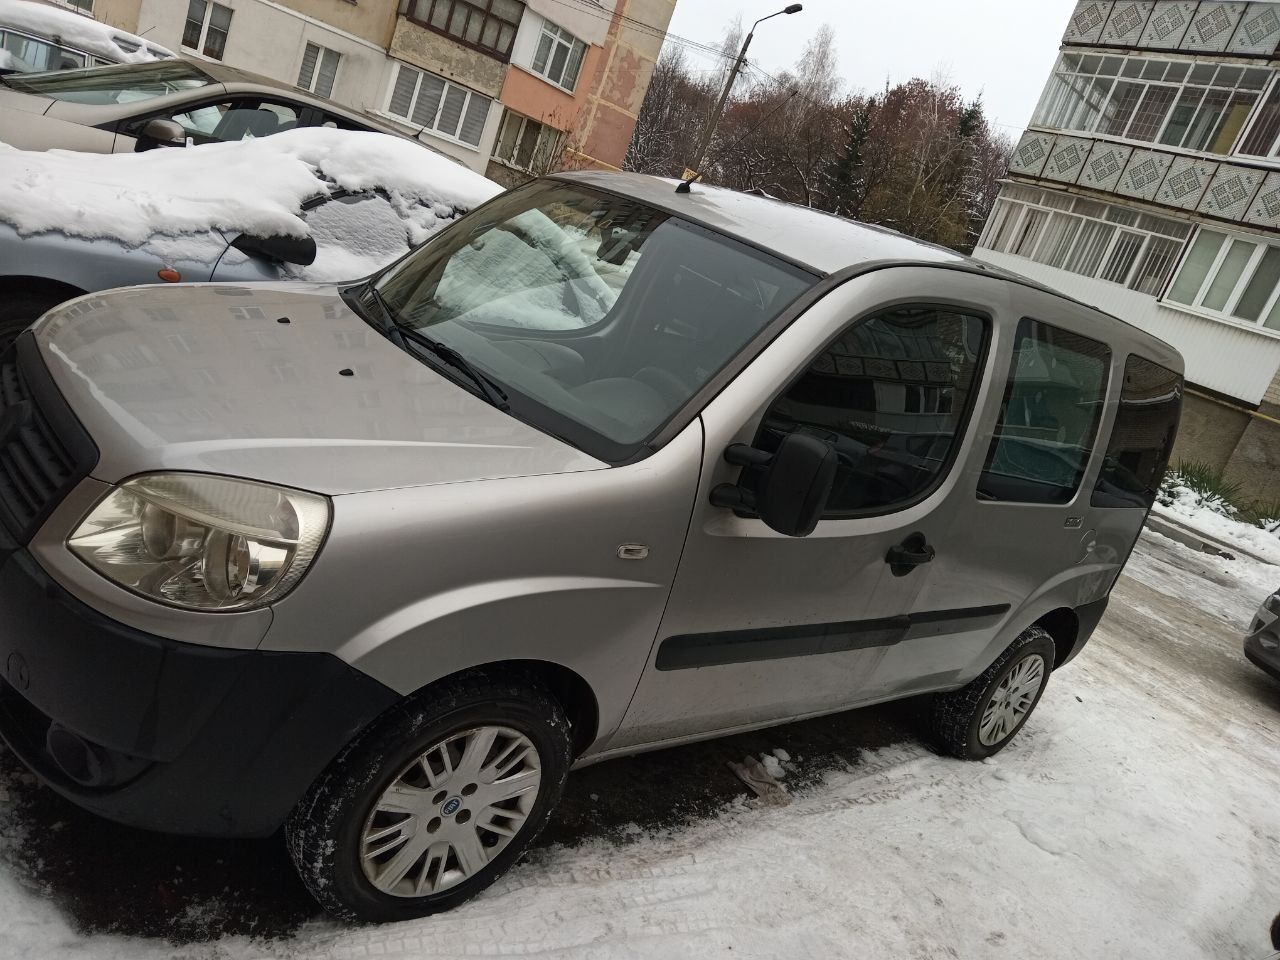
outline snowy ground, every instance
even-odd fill
[[[10,848],[0,872],[0,958],[312,958],[519,956],[590,958],[833,957],[1260,958],[1271,955],[1265,930],[1280,904],[1280,686],[1245,663],[1239,638],[1262,597],[1280,585],[1280,567],[1198,554],[1155,534],[1145,534],[1101,627],[1080,658],[1054,678],[1041,706],[1016,743],[985,765],[938,758],[911,735],[918,704],[889,706],[591,768],[571,777],[567,810],[547,844],[479,900],[428,922],[349,930],[314,917],[275,844],[212,844],[135,834],[82,816],[31,783],[0,757],[0,835]],[[735,795],[723,763],[778,746],[793,803],[765,809]]]

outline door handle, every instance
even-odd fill
[[[912,533],[902,543],[890,548],[886,554],[884,561],[890,565],[891,573],[895,576],[904,576],[914,570],[917,566],[931,562],[936,554],[935,549],[927,543],[923,533]]]

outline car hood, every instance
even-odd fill
[[[335,495],[381,489],[605,468],[605,464],[501,411],[395,346],[348,308],[334,286],[297,283],[213,284],[134,287],[80,298],[47,313],[35,328],[41,351],[58,386],[99,447],[100,459],[93,476],[114,483],[135,474],[160,470],[209,472],[244,477]]]

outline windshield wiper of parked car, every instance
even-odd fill
[[[371,282],[366,288],[362,301],[374,305],[381,317],[381,325],[386,333],[403,346],[405,341],[410,341],[422,347],[444,362],[460,372],[474,383],[484,398],[497,408],[504,411],[509,409],[508,395],[500,386],[475,367],[467,358],[452,347],[398,322],[375,286]]]

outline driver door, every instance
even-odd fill
[[[988,610],[931,611],[932,617],[915,616],[916,600],[930,579],[929,550],[946,548],[939,540],[950,501],[957,497],[954,465],[970,452],[972,414],[985,397],[987,360],[993,321],[981,299],[956,300],[956,289],[993,290],[987,278],[952,277],[923,268],[897,268],[849,281],[804,313],[702,413],[706,440],[701,487],[672,593],[646,673],[612,747],[632,746],[726,731],[836,709],[857,703],[887,651],[917,636],[945,633],[957,621],[994,623],[998,615]],[[723,459],[726,446],[742,442],[770,452],[791,431],[820,437],[838,450],[839,464],[833,495],[813,535],[790,539],[769,529],[761,520],[710,504],[711,489],[738,480],[738,470]],[[905,546],[916,562],[891,566],[889,551]]]

